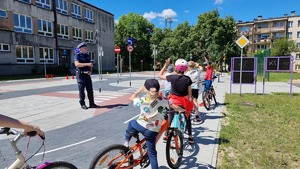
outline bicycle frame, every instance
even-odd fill
[[[35,168],[35,167],[32,167],[28,165],[25,159],[25,158],[20,150],[18,149],[17,144],[20,139],[24,137],[24,135],[16,130],[11,129],[10,131],[9,129],[10,134],[12,134],[16,135],[16,137],[10,141],[10,143],[14,151],[16,156],[16,160],[7,168],[5,169],[26,169]],[[51,164],[51,162],[46,162],[42,164],[41,163],[38,167],[37,165],[36,169],[42,169],[47,166]]]
[[[134,145],[130,147],[128,152],[125,152],[126,154],[124,159],[120,161],[116,167],[116,169],[120,169],[123,164],[128,162],[129,161],[131,156],[138,150],[139,150],[139,158],[134,159],[133,164],[129,166],[125,167],[122,167],[122,169],[128,169],[136,166],[140,164],[145,156],[148,155],[148,150],[143,151],[143,147],[142,146],[146,141],[146,139],[144,137],[141,141],[137,136],[137,144]],[[161,130],[158,133],[157,137],[156,138],[156,143],[157,143],[164,132],[168,129],[173,129],[178,127],[176,126],[171,127],[169,124],[169,123],[168,119],[166,119],[162,122],[161,126]],[[107,165],[111,165],[114,161],[120,157],[121,157],[125,154],[120,153],[120,154],[111,160],[110,161]],[[175,137],[176,147],[176,149],[180,149],[180,147],[178,143],[179,140]]]

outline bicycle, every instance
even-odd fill
[[[129,148],[123,145],[119,144],[114,144],[107,147],[98,152],[91,162],[89,169],[93,169],[97,168],[106,169],[131,169],[139,164],[143,168],[149,166],[150,162],[148,157],[148,153],[146,143],[146,139],[144,138],[140,141],[139,136],[138,134],[133,136],[136,140],[136,144]],[[174,111],[167,111],[164,115],[164,121],[162,122],[161,129],[158,134],[156,138],[156,144],[164,132],[168,129],[169,131],[169,135],[166,144],[166,159],[168,164],[170,168],[176,168],[180,167],[183,155],[183,135],[181,131],[177,129],[178,122],[173,123],[173,127],[169,125],[167,114]],[[138,157],[134,157],[134,155],[138,155]],[[179,111],[174,113],[179,114]]]
[[[213,99],[216,106],[218,105],[217,101],[215,95],[216,97],[216,94],[213,86],[212,84],[209,90],[204,90],[202,93],[202,99],[204,106],[207,110],[210,110],[211,102],[212,98]],[[205,86],[205,81],[201,81],[203,83],[201,84]],[[218,77],[214,76],[213,79],[217,78]]]
[[[16,159],[7,169],[77,169],[77,167],[70,163],[62,161],[52,162],[45,162],[36,166],[29,166],[29,164],[27,164],[27,161],[31,158],[41,149],[44,144],[44,140],[43,143],[39,150],[33,155],[27,159],[25,159],[25,158],[21,151],[18,149],[17,144],[20,139],[24,137],[24,134],[14,129],[6,128],[1,128],[0,133],[1,134],[11,135],[15,135],[17,136],[10,141],[10,142],[13,149],[15,151]],[[36,136],[36,132],[34,131],[33,131],[26,134],[30,137]],[[45,139],[43,138],[42,138],[43,140]]]

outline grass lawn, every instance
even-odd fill
[[[290,82],[290,73],[280,72],[270,72],[269,75],[269,79],[267,73],[266,74],[266,81],[275,82]],[[300,81],[300,73],[293,73],[293,81]],[[263,81],[263,75],[258,75],[257,77],[257,81]]]
[[[292,97],[287,93],[275,93],[272,95],[264,95],[244,94],[241,96],[237,94],[226,94],[226,98],[225,101],[227,110],[226,115],[222,120],[222,126],[220,134],[220,143],[218,155],[217,168],[220,169],[224,168],[228,169],[237,168],[242,168],[249,169],[256,168],[260,169],[279,168],[284,168],[293,169],[300,168],[300,110],[298,105],[300,101],[300,95],[295,93]]]

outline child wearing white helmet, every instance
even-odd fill
[[[189,76],[184,75],[184,73],[187,69],[188,65],[187,61],[183,59],[179,59],[175,62],[176,74],[174,74],[166,76],[163,75],[164,71],[168,66],[170,63],[170,58],[168,58],[165,63],[159,74],[159,77],[164,80],[166,80],[171,83],[171,91],[169,96],[169,100],[172,108],[178,111],[185,111],[186,113],[187,120],[188,136],[189,134],[188,142],[191,144],[195,143],[192,135],[191,126],[190,114],[192,109],[193,109],[192,94],[191,86],[192,82]],[[171,122],[173,118],[173,115],[169,115],[169,122]],[[184,109],[180,108],[183,107]]]

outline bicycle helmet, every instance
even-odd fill
[[[186,60],[182,59],[178,59],[177,61],[176,59],[175,66],[177,71],[184,72],[187,70],[188,64]]]
[[[150,88],[155,88],[157,93],[158,91],[159,93],[160,87],[159,82],[155,79],[147,79],[144,84],[145,87],[149,92]]]

